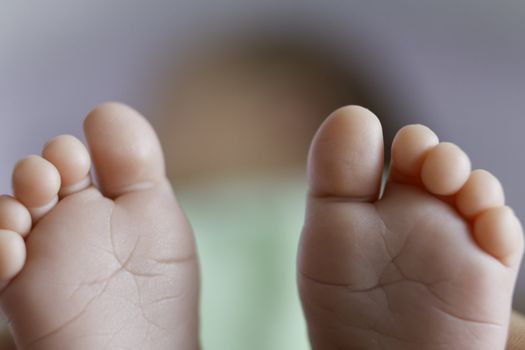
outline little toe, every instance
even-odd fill
[[[34,221],[39,219],[55,206],[58,201],[58,193],[61,183],[59,172],[53,164],[41,157],[33,155],[20,160],[15,166],[12,177],[12,184],[15,197],[23,204],[27,207]]]
[[[472,171],[472,172],[465,184],[456,195],[456,206],[460,213],[468,218],[472,218],[488,209],[503,206],[505,203],[504,192],[501,184],[497,178],[487,171],[479,169]]]
[[[476,241],[481,248],[488,253],[501,261],[508,266],[518,267],[523,253],[523,233],[520,221],[515,215],[512,209],[506,206],[492,208],[487,210],[482,213],[475,219],[473,227],[473,234]]]
[[[16,232],[8,230],[0,230],[0,289],[4,287],[6,282],[11,279],[22,270],[25,263],[26,255],[26,250],[25,243],[21,235]]]
[[[468,179],[471,172],[471,164],[468,157],[459,147],[454,144],[446,142],[442,142],[428,151],[421,168],[421,180],[428,191],[436,195],[449,196],[454,194],[461,189]]]
[[[61,183],[60,196],[66,196],[83,190],[91,185],[91,181],[89,176],[89,172],[91,164],[90,156],[85,146],[76,138],[70,135],[61,135],[49,141],[44,147],[42,152],[42,156],[54,165],[59,172],[61,179]]]
[[[308,174],[310,186],[310,193],[315,196],[324,197],[344,197],[350,200],[369,201],[377,200],[383,169],[383,140],[381,124],[376,116],[367,109],[357,106],[348,106],[335,111],[322,125],[313,140],[309,155],[308,168]]]
[[[424,160],[429,151],[439,143],[439,139],[433,131],[427,127],[422,125],[407,125],[399,130],[394,138],[392,145],[392,160],[390,172],[390,177],[396,178],[401,177],[405,179],[410,179],[417,182],[421,169]]]
[[[165,169],[163,155],[159,141],[152,127],[138,112],[127,106],[119,103],[106,103],[97,107],[88,114],[84,123],[84,130],[101,190],[106,196],[113,198],[128,192],[151,187],[165,179]]]
[[[29,232],[31,230],[32,222],[30,214],[26,207],[14,198],[10,196],[4,195],[0,197],[0,230],[7,230],[16,232],[25,237]]]

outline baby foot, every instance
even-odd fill
[[[469,159],[461,149],[451,143],[440,143],[432,130],[420,125],[410,125],[399,131],[392,145],[392,163],[383,196],[379,196],[383,165],[383,141],[380,123],[376,117],[366,109],[354,106],[340,109],[327,119],[316,135],[309,156],[309,191],[306,219],[298,255],[298,283],[313,349],[477,349],[504,349],[510,316],[512,295],[523,248],[522,229],[512,210],[504,205],[503,191],[497,179],[485,170],[471,171]]]
[[[90,156],[83,144],[73,136],[59,136],[45,145],[41,156],[30,156],[18,162],[13,173],[14,196],[0,196],[0,301],[19,349],[198,349],[197,304],[198,300],[198,269],[191,230],[172,193],[170,185],[164,175],[164,163],[161,148],[153,129],[137,112],[122,104],[108,103],[94,109],[85,120],[84,127],[98,181],[98,188],[92,185],[89,176]]]

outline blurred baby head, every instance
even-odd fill
[[[166,74],[167,78],[161,90],[165,92],[159,115],[164,115],[158,127],[167,157],[169,176],[176,181],[184,181],[191,178],[248,171],[265,172],[285,168],[304,167],[309,143],[317,127],[330,112],[345,104],[369,104],[367,97],[358,89],[360,85],[352,71],[340,64],[321,48],[290,37],[272,37],[253,35],[246,38],[220,41],[220,45],[213,42],[205,42],[189,51],[181,61]]]

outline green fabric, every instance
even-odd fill
[[[296,350],[309,349],[304,321],[296,287],[295,264],[298,241],[304,216],[305,183],[303,178],[295,176],[281,176],[272,178],[254,177],[250,179],[245,177],[233,178],[175,188],[177,196],[193,227],[196,239],[201,269],[201,339],[204,350],[253,350],[284,349]]]

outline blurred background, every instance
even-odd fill
[[[308,349],[306,334],[295,287],[295,253],[303,216],[305,182],[304,173],[308,143],[322,120],[333,110],[345,104],[362,104],[376,113],[383,123],[387,146],[396,130],[406,123],[423,123],[434,129],[442,140],[456,142],[470,155],[474,168],[486,168],[497,175],[505,187],[508,204],[525,220],[525,165],[523,161],[525,78],[525,3],[520,1],[369,1],[293,1],[273,0],[258,2],[216,0],[204,2],[180,1],[92,1],[0,2],[0,192],[10,192],[10,172],[18,157],[40,152],[41,145],[57,134],[67,133],[82,137],[81,123],[84,116],[95,104],[114,99],[130,104],[148,117],[159,132],[167,157],[169,176],[195,230],[202,270],[202,341],[204,349]],[[522,269],[515,297],[515,308],[525,313],[525,273]]]

